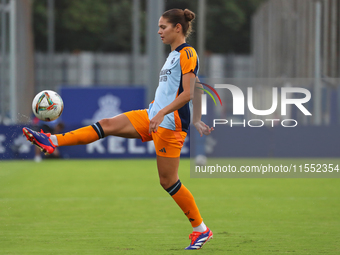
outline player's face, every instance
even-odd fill
[[[172,24],[168,22],[168,20],[162,17],[160,17],[159,22],[159,28],[158,33],[160,36],[164,44],[170,44],[175,41],[179,33],[177,32],[178,28],[175,26],[174,28]]]

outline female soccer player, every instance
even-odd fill
[[[195,83],[199,62],[196,51],[185,41],[191,30],[191,23],[195,16],[193,12],[187,9],[172,9],[163,13],[159,20],[159,34],[163,43],[171,45],[171,51],[160,73],[159,85],[156,92],[154,101],[150,104],[148,109],[127,112],[108,119],[103,119],[92,125],[64,134],[54,135],[36,132],[28,128],[23,128],[23,132],[27,139],[48,153],[52,153],[57,146],[66,146],[90,143],[107,136],[116,136],[142,139],[143,142],[153,140],[155,145],[158,171],[161,186],[169,193],[182,210],[189,220],[193,228],[193,232],[188,236],[192,243],[184,249],[200,249],[213,235],[212,231],[205,226],[192,194],[179,180],[178,171],[181,149],[189,127],[190,119],[189,103],[193,96],[194,86],[190,91],[190,86]],[[200,134],[210,135],[211,129],[200,120],[201,116],[200,111],[194,111],[193,123]],[[194,92],[199,94],[202,92]]]

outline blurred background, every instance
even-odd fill
[[[0,142],[0,154],[2,158],[32,157],[32,148],[28,145],[23,145],[18,127],[29,124],[39,127],[49,123],[35,123],[32,117],[31,103],[35,93],[45,89],[54,90],[61,94],[65,104],[64,113],[57,123],[52,124],[54,129],[61,122],[64,131],[92,123],[104,117],[109,117],[132,109],[145,108],[153,98],[158,82],[158,74],[170,49],[161,42],[158,35],[158,19],[165,10],[173,8],[188,8],[196,13],[197,17],[194,23],[194,32],[187,41],[198,51],[200,59],[200,78],[205,79],[224,79],[267,78],[276,79],[275,84],[260,85],[254,101],[265,108],[271,101],[271,87],[295,86],[293,79],[306,78],[304,84],[298,86],[308,88],[312,93],[311,108],[313,112],[313,118],[299,120],[299,125],[338,127],[340,111],[338,78],[340,71],[340,0],[192,0],[81,0],[0,0]],[[64,155],[79,157],[87,153],[105,157],[114,155],[130,157],[153,154],[153,148],[136,142],[111,138],[106,141],[78,149],[79,153],[74,155],[65,149]],[[216,115],[221,118],[227,117],[233,109],[230,95],[221,95],[227,99],[224,108],[217,109]],[[188,148],[183,150],[184,156],[189,154]]]

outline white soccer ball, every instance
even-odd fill
[[[46,121],[52,121],[58,118],[62,114],[64,106],[63,101],[59,94],[54,91],[49,90],[45,90],[38,93],[33,100],[32,105],[32,109],[35,116],[41,120]]]

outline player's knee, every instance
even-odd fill
[[[99,122],[102,128],[105,128],[109,126],[110,124],[110,119],[106,118],[99,121]]]
[[[101,126],[106,136],[111,135],[116,135],[118,128],[114,120],[114,118],[105,118],[101,120],[100,119],[99,123]]]
[[[173,185],[174,183],[174,182],[171,178],[161,177],[160,178],[160,185],[164,188],[162,189],[167,189]]]

